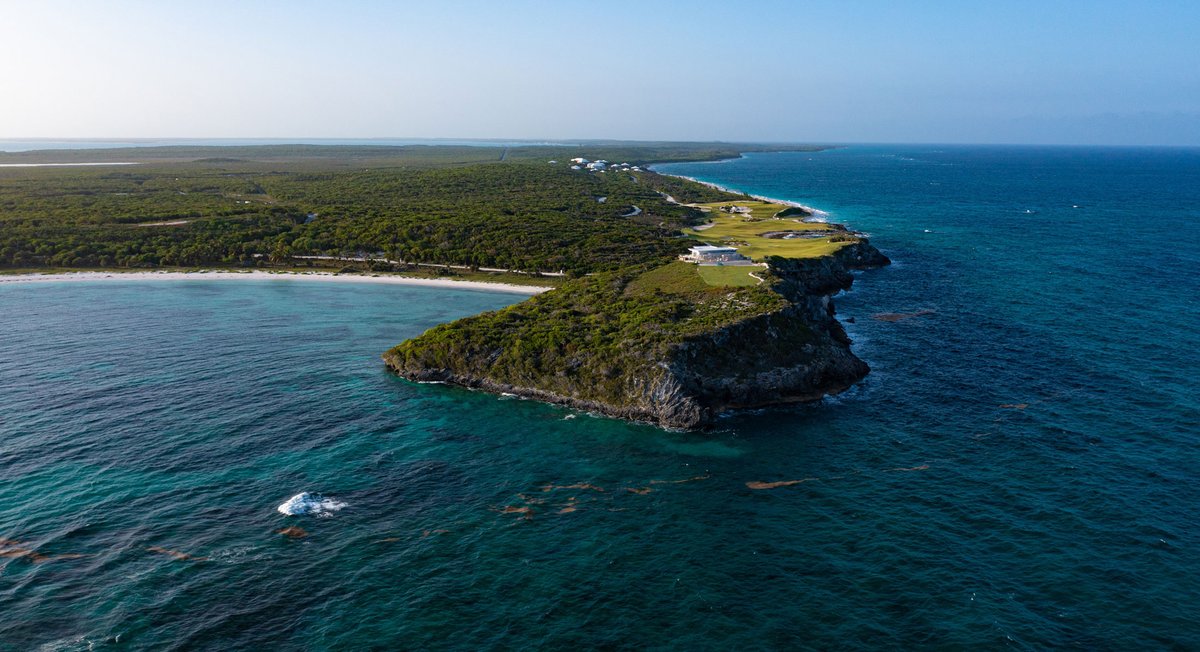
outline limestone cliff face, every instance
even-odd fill
[[[446,382],[493,392],[506,392],[626,419],[651,422],[668,428],[701,428],[729,410],[816,399],[845,389],[868,374],[870,367],[851,352],[849,338],[835,317],[830,295],[850,287],[853,280],[850,270],[889,264],[888,259],[864,240],[841,249],[836,255],[807,260],[773,259],[769,262],[776,283],[770,288],[784,298],[779,308],[678,339],[645,343],[622,349],[618,360],[597,370],[581,372],[579,358],[564,356],[561,362],[542,363],[541,372],[520,374],[489,365],[503,354],[503,344],[473,349],[446,337],[423,347],[421,337],[386,353],[384,358],[390,368],[409,380]]]
[[[883,254],[865,241],[845,247],[834,256],[802,260],[778,259],[770,260],[772,274],[780,280],[773,288],[788,299],[792,304],[780,311],[758,316],[673,347],[670,365],[673,378],[696,406],[694,422],[679,425],[693,427],[705,424],[723,412],[734,409],[763,407],[774,404],[816,400],[827,394],[840,392],[866,376],[870,367],[851,352],[849,339],[835,316],[831,294],[850,288],[853,280],[850,270],[881,266],[891,263]]]

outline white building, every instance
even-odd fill
[[[585,165],[591,162],[587,159],[583,158],[574,158],[570,160],[572,163],[580,165]]]
[[[733,247],[726,247],[707,245],[700,245],[691,247],[688,254],[684,256],[685,260],[698,263],[715,263],[747,260]]]
[[[603,171],[606,167],[606,163],[603,161],[597,161],[587,164],[587,169],[595,171]]]

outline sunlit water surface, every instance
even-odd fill
[[[0,566],[0,649],[139,649],[622,647],[760,649],[949,646],[1110,648],[1200,646],[1200,545],[1197,371],[1200,367],[1200,154],[1193,150],[854,147],[817,153],[757,154],[732,162],[662,166],[663,170],[809,204],[870,235],[897,264],[862,274],[837,306],[872,373],[858,388],[820,404],[735,416],[708,433],[670,433],[535,403],[398,380],[384,370],[379,353],[435,324],[506,305],[517,297],[467,291],[291,281],[58,283],[0,286]],[[325,497],[330,510],[287,517],[275,508],[305,490]],[[932,312],[891,323],[872,314]],[[746,483],[792,483],[760,490]]]

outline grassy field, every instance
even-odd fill
[[[625,292],[626,296],[640,296],[658,294],[696,298],[720,293],[722,288],[737,287],[751,287],[759,284],[759,280],[749,275],[754,272],[764,272],[763,268],[756,266],[699,266],[688,262],[677,261],[642,273],[626,286]]]
[[[751,209],[751,218],[759,220],[765,220],[773,218],[776,214],[790,207],[770,202],[754,200],[745,200],[743,201],[727,201],[696,204],[703,210],[709,210],[715,215],[732,215],[718,210],[722,207],[735,206]],[[735,217],[745,217],[745,215],[731,214]]]
[[[762,272],[763,268],[756,266],[724,266],[704,265],[695,267],[699,275],[708,285],[726,287],[745,287],[757,285],[760,281],[749,275],[754,272]]]
[[[624,292],[626,296],[642,296],[660,293],[669,295],[694,296],[705,294],[711,290],[710,286],[701,278],[697,271],[697,265],[678,261],[644,272],[627,284]]]
[[[760,201],[737,201],[700,204],[695,205],[706,212],[714,225],[701,229],[684,229],[685,235],[710,244],[736,247],[740,253],[758,262],[769,256],[792,258],[818,257],[831,254],[853,240],[844,233],[827,224],[803,222],[800,218],[775,218],[773,215],[789,207],[783,205]],[[765,233],[779,231],[829,232],[829,237],[784,239],[761,237]],[[720,207],[731,205],[742,206],[751,209],[750,215],[720,211]]]

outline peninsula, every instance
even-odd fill
[[[732,195],[721,201],[692,204],[694,225],[681,231],[689,252],[673,262],[646,262],[580,279],[511,307],[439,326],[388,351],[383,357],[390,368],[412,381],[447,383],[527,397],[608,415],[682,429],[704,427],[725,411],[816,399],[843,390],[866,375],[870,368],[850,351],[850,341],[835,316],[831,295],[851,286],[851,270],[885,265],[891,262],[862,236],[837,225],[804,221],[805,210]]]
[[[172,147],[0,154],[0,241],[0,270],[5,272],[193,270],[330,273],[431,278],[554,288],[509,308],[443,324],[384,353],[386,365],[404,378],[515,394],[677,429],[702,427],[727,410],[814,399],[844,389],[868,373],[833,314],[831,295],[851,285],[851,270],[889,262],[861,234],[815,220],[808,209],[744,195],[652,171],[655,162],[722,159],[748,151],[818,148],[692,143],[593,142],[521,147],[361,146]]]

